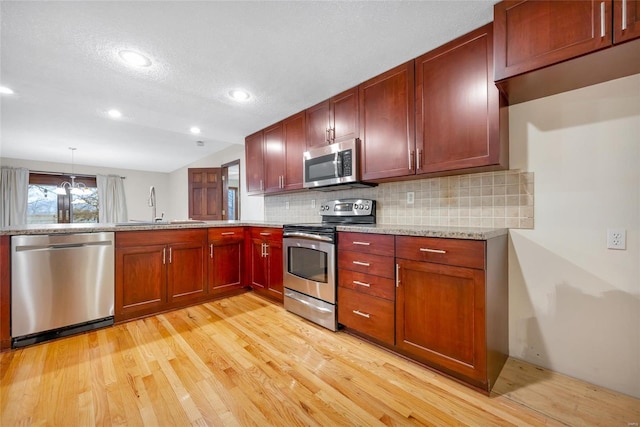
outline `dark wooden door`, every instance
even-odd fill
[[[540,68],[611,46],[612,5],[611,1],[590,0],[578,1],[572,0],[560,1],[507,0],[496,4],[494,8],[495,52],[495,81],[500,80]],[[601,3],[604,8],[604,17],[601,12]]]
[[[417,173],[441,172],[498,165],[501,159],[501,142],[508,144],[500,139],[500,94],[493,81],[493,58],[492,25],[489,24],[416,59],[416,163]],[[502,160],[506,162],[508,156],[504,155]]]
[[[166,264],[168,254],[166,245],[148,245],[150,246],[124,247],[116,248],[115,283],[115,322],[125,319],[152,313],[160,310],[167,302]]]
[[[169,302],[186,302],[198,299],[204,296],[206,292],[205,279],[205,245],[203,241],[196,241],[192,242],[186,242],[172,243],[168,246],[167,263],[167,278]]]
[[[284,190],[295,190],[303,188],[303,154],[306,149],[305,129],[306,123],[305,113],[304,111],[288,118],[283,121],[283,130],[285,155]]]
[[[306,132],[306,148],[309,150],[320,147],[325,146],[330,144],[329,134],[330,124],[330,105],[329,100],[327,100],[305,110],[307,131]]]
[[[282,122],[281,122],[264,130],[264,152],[265,190],[267,193],[274,192],[279,192],[283,190],[284,170],[284,162],[285,158],[284,151],[284,143]]]
[[[0,236],[0,351],[10,348],[11,344],[10,329],[10,276],[10,236],[6,235],[4,236]]]
[[[248,194],[262,194],[264,191],[264,170],[263,161],[264,157],[263,142],[263,132],[260,131],[245,138],[246,169],[247,187]]]
[[[397,259],[399,283],[396,289],[396,346],[404,352],[428,364],[434,364],[452,373],[482,382],[486,376],[484,274],[481,270],[430,263]]]
[[[245,285],[243,280],[244,272],[244,237],[243,233],[240,229],[236,236],[227,238],[223,237],[210,242],[209,286],[209,293],[215,295],[222,295],[236,290],[241,288]]]
[[[223,200],[222,194],[223,190],[221,168],[188,168],[188,175],[189,207],[189,218],[199,220],[222,220]]]
[[[415,141],[415,132],[414,61],[412,60],[364,83],[359,86],[360,119],[359,124],[362,143],[361,164],[362,176],[363,180],[370,180],[410,175],[415,173],[414,159]]]
[[[270,240],[267,242],[266,255],[267,253],[266,259],[268,271],[268,290],[272,298],[282,301],[283,299],[283,256],[282,239],[278,240]]]
[[[358,87],[354,87],[331,98],[329,102],[330,114],[330,125],[329,138],[331,143],[335,143],[347,140],[354,139],[359,137],[358,94]]]
[[[640,0],[613,0],[613,43],[619,43],[640,37]]]

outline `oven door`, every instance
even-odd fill
[[[283,241],[284,259],[284,287],[333,304],[336,302],[336,283],[335,244],[303,238],[293,238],[285,237]]]

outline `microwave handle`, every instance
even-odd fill
[[[343,163],[342,156],[340,152],[336,152],[335,155],[335,162],[334,160],[335,168],[335,177],[343,177]]]

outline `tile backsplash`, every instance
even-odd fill
[[[503,171],[379,184],[377,187],[326,192],[312,191],[265,197],[265,220],[289,223],[313,223],[322,221],[317,209],[321,201],[344,198],[369,198],[377,201],[377,222],[381,224],[400,224],[419,225],[526,228],[531,229],[534,225],[534,176],[532,172],[522,172],[518,170]],[[407,203],[408,192],[413,192],[414,204]]]

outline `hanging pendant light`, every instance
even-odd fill
[[[67,190],[73,195],[81,196],[91,194],[91,191],[87,188],[85,184],[81,183],[76,183],[75,180],[76,176],[74,174],[74,153],[76,149],[75,147],[69,147],[69,150],[71,150],[71,175],[70,173],[71,182],[65,181],[60,184],[54,191],[57,195],[67,195]]]

